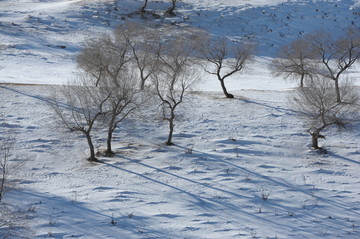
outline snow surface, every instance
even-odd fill
[[[74,135],[58,127],[47,103],[49,96],[53,90],[73,77],[75,69],[75,59],[85,39],[109,32],[125,20],[138,21],[131,13],[139,8],[139,1],[129,0],[119,1],[119,11],[113,11],[112,1],[86,1],[6,0],[0,2],[0,83],[0,132],[11,129],[17,132],[16,159],[25,163],[13,178],[18,182],[15,189],[6,194],[5,202],[19,207],[28,218],[27,223],[32,230],[32,238],[299,238],[359,238],[360,232],[360,125],[356,123],[351,130],[342,132],[330,129],[325,132],[326,140],[321,141],[330,153],[321,156],[309,148],[310,139],[302,122],[287,102],[297,83],[272,77],[267,66],[278,47],[313,29],[325,28],[341,34],[348,24],[360,25],[359,1],[310,1],[182,0],[179,6],[177,17],[152,20],[171,23],[179,27],[198,27],[216,36],[227,36],[231,39],[249,38],[259,43],[259,49],[256,59],[244,73],[230,79],[227,83],[229,89],[237,98],[233,100],[224,99],[216,80],[204,74],[203,81],[182,107],[176,123],[173,148],[163,145],[167,134],[167,126],[150,107],[139,120],[130,119],[116,132],[114,146],[118,153],[114,158],[102,158],[103,164],[92,164],[86,161],[87,147],[81,135]],[[149,9],[163,9],[168,3],[161,1],[149,1]],[[360,65],[355,65],[348,74],[359,82]],[[103,146],[103,131],[95,134],[97,148]]]

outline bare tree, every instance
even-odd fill
[[[157,70],[153,75],[153,86],[154,84],[156,94],[161,101],[161,105],[163,106],[164,119],[169,122],[169,131],[168,138],[166,142],[167,145],[172,145],[172,139],[174,128],[174,123],[176,115],[175,113],[177,108],[184,100],[185,95],[198,80],[198,77],[196,71],[192,66],[191,52],[195,49],[191,42],[186,40],[185,38],[172,38],[163,44],[161,44],[157,53],[160,60],[159,68]]]
[[[28,219],[24,212],[20,211],[14,206],[1,202],[0,203],[0,239],[28,239],[32,237],[32,232],[29,227],[28,224]]]
[[[0,137],[0,201],[2,200],[5,192],[7,188],[7,183],[10,172],[11,163],[10,160],[11,157],[14,149],[15,139],[15,133],[9,130],[1,133],[3,134]]]
[[[119,29],[115,31],[113,36],[105,36],[99,39],[93,41],[93,43],[83,49],[79,55],[78,62],[83,63],[78,65],[82,71],[89,75],[87,84],[98,88],[100,99],[107,99],[102,107],[103,114],[101,118],[105,120],[108,129],[107,136],[107,148],[105,152],[108,157],[113,154],[111,142],[112,144],[113,133],[118,126],[120,122],[124,120],[132,111],[134,111],[143,98],[138,93],[136,89],[136,81],[135,74],[129,70],[129,64],[132,59],[133,46],[132,44],[135,39],[140,36],[139,30],[131,25],[127,25],[121,30]],[[101,64],[99,64],[99,59],[102,59]]]
[[[128,45],[132,55],[132,60],[139,71],[140,81],[140,89],[143,90],[145,89],[145,83],[153,73],[157,67],[158,55],[154,53],[159,44],[160,39],[157,33],[153,30],[148,27],[138,23],[133,23],[129,22],[119,26],[115,31],[114,34],[117,35],[125,40],[127,45]]]
[[[153,78],[155,88],[155,92],[159,99],[160,99],[163,112],[164,119],[168,121],[169,125],[169,132],[168,137],[166,143],[168,145],[173,145],[172,139],[174,130],[176,115],[176,110],[181,103],[183,103],[184,99],[191,88],[199,79],[194,69],[189,68],[185,71],[183,71],[174,78],[169,78],[162,74],[156,74]]]
[[[311,78],[313,73],[312,72],[313,64],[312,59],[312,53],[308,46],[308,44],[302,40],[295,40],[288,45],[284,46],[279,50],[278,57],[274,59],[271,63],[270,67],[272,72],[276,76],[284,76],[286,79],[291,78],[295,79],[300,78],[300,87],[303,87],[305,78]]]
[[[23,166],[23,161],[14,160],[14,154],[16,139],[16,132],[8,126],[4,121],[2,125],[4,128],[0,134],[0,239],[13,238],[30,238],[30,231],[26,224],[26,217],[23,212],[19,213],[15,206],[11,205],[6,202],[5,193],[11,188],[11,184],[10,177],[15,176],[17,171]]]
[[[316,61],[317,65],[313,71],[322,76],[334,81],[337,102],[341,102],[341,91],[339,85],[339,80],[343,73],[351,67],[360,57],[360,29],[349,28],[346,35],[335,39],[331,33],[322,31],[317,31],[313,33],[309,34],[304,37],[304,41],[309,45],[309,49],[313,52],[313,57]]]
[[[309,126],[308,131],[312,137],[312,147],[316,149],[321,149],[318,144],[318,138],[326,138],[320,133],[330,126],[334,125],[340,128],[343,128],[351,124],[352,120],[359,119],[359,109],[360,111],[359,103],[360,97],[357,89],[349,84],[348,83],[343,85],[339,88],[341,93],[341,100],[347,102],[346,104],[336,101],[336,93],[334,89],[334,85],[327,78],[322,78],[318,79],[311,79],[306,82],[306,87],[301,88],[298,90],[293,102],[296,108],[301,112],[301,116],[305,119]]]
[[[234,45],[230,46],[227,40],[223,38],[224,39],[208,41],[202,48],[203,55],[207,60],[214,68],[213,70],[205,69],[207,73],[217,76],[217,78],[220,82],[223,92],[227,98],[234,98],[234,96],[227,91],[225,84],[225,79],[243,70],[252,58],[254,51],[254,46],[249,44],[245,44],[238,42],[234,43]]]
[[[64,86],[60,92],[60,98],[56,95],[54,95],[54,103],[50,104],[62,124],[68,129],[73,132],[78,132],[84,135],[88,143],[90,154],[89,161],[98,161],[95,154],[95,149],[91,133],[92,133],[96,120],[105,114],[104,106],[109,97],[104,97],[104,96],[98,87],[92,86],[96,83],[90,84],[88,79],[93,79],[88,75],[82,74],[75,80]]]
[[[129,71],[125,72],[119,77],[115,79],[103,79],[100,84],[100,89],[103,93],[104,97],[109,97],[105,105],[105,115],[107,123],[108,130],[107,137],[107,148],[105,154],[110,157],[113,153],[112,148],[112,143],[113,133],[120,123],[126,118],[141,104],[143,99],[139,96],[139,92],[134,88],[135,84],[135,78]]]

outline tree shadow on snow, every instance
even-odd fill
[[[136,220],[129,220],[129,215],[117,216],[112,209],[107,210],[101,209],[102,204],[98,206],[94,205],[90,206],[90,203],[82,202],[75,199],[61,197],[53,194],[27,189],[14,191],[11,196],[13,201],[14,200],[29,204],[28,205],[21,205],[29,207],[25,212],[30,220],[37,220],[36,224],[30,221],[31,225],[36,225],[36,228],[31,228],[34,232],[33,238],[42,238],[46,237],[61,238],[67,237],[76,238],[102,238],[106,237],[111,238],[136,238],[139,233],[139,226],[148,218],[136,216]],[[154,229],[148,232],[156,238],[160,238],[163,234],[162,230],[157,231]],[[144,231],[140,233],[145,233],[148,231]]]

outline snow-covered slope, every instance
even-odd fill
[[[237,98],[231,101],[223,98],[217,81],[206,74],[198,89],[180,109],[180,116],[175,124],[174,147],[167,147],[162,143],[166,140],[167,127],[149,107],[145,117],[130,119],[116,132],[114,146],[118,153],[114,158],[102,158],[103,164],[91,164],[85,160],[87,146],[83,138],[59,128],[47,104],[49,95],[58,87],[46,84],[61,84],[72,78],[75,70],[75,60],[84,40],[110,31],[124,21],[139,21],[132,13],[139,8],[140,1],[120,0],[116,12],[111,0],[6,0],[0,2],[0,83],[42,83],[38,85],[0,84],[0,132],[11,130],[17,133],[15,156],[18,162],[25,162],[13,176],[17,183],[15,189],[7,193],[4,202],[18,207],[27,219],[23,221],[32,231],[31,238],[80,238],[87,239],[110,238],[339,238],[359,239],[360,229],[360,125],[356,124],[351,130],[342,132],[330,129],[324,134],[328,137],[322,142],[330,153],[321,156],[309,148],[310,139],[300,120],[287,102],[297,82],[288,82],[270,75],[267,65],[278,47],[311,30],[325,28],[340,34],[349,24],[360,25],[360,1],[340,0],[336,1],[196,0],[182,0],[179,4],[177,17],[159,19],[154,21],[171,23],[180,27],[198,27],[218,36],[227,36],[234,39],[249,38],[259,43],[258,55],[246,72],[231,79],[226,83]],[[149,9],[165,10],[170,1],[149,1]],[[95,134],[97,148],[103,146],[103,131]],[[360,66],[351,68],[350,76],[359,78]]]
[[[221,94],[209,93],[194,94],[178,119],[174,137],[175,147],[164,146],[167,130],[166,123],[152,118],[146,121],[129,120],[116,133],[115,149],[119,152],[114,158],[101,158],[105,164],[91,164],[84,159],[87,155],[85,142],[83,138],[58,129],[53,117],[48,110],[46,99],[52,89],[47,86],[2,86],[0,90],[0,100],[7,113],[5,119],[8,124],[1,127],[12,127],[18,134],[16,153],[18,159],[26,162],[21,171],[17,172],[16,178],[21,179],[16,190],[7,194],[6,201],[20,205],[30,219],[28,223],[34,233],[33,238],[161,238],[359,238],[359,215],[360,181],[359,172],[360,152],[358,131],[342,132],[327,132],[326,146],[330,153],[324,156],[309,150],[309,138],[302,127],[302,123],[285,102],[289,91],[253,91],[249,90],[236,92],[243,99],[225,100]],[[97,146],[104,145],[98,132]],[[192,113],[184,112],[187,107]],[[154,115],[150,111],[145,115]]]
[[[99,36],[125,21],[135,21],[140,20],[132,14],[141,6],[141,1],[125,0],[119,0],[116,11],[112,0],[72,1],[67,0],[47,1],[20,1],[6,0],[0,2],[0,82],[42,83],[59,84],[66,82],[73,74],[75,57],[85,39]],[[156,19],[152,20],[159,23],[170,23],[183,27],[195,27],[200,28],[216,36],[226,36],[232,39],[250,40],[258,44],[257,56],[273,56],[281,45],[285,44],[307,32],[324,28],[339,35],[350,25],[360,26],[360,11],[357,1],[342,0],[338,1],[291,1],[279,0],[275,1],[259,0],[255,1],[237,0],[228,1],[212,0],[183,0],[178,4],[177,17]],[[148,9],[158,10],[162,12],[169,7],[169,1],[149,1]],[[266,62],[255,63],[255,67],[261,69],[266,68]],[[242,85],[246,84],[237,83],[234,89],[242,89]]]

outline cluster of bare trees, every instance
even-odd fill
[[[225,83],[226,79],[242,71],[252,60],[255,50],[255,45],[242,42],[231,42],[224,38],[211,38],[207,35],[187,29],[180,33],[169,26],[158,28],[128,22],[118,27],[113,33],[87,42],[77,58],[79,73],[77,78],[64,87],[52,107],[63,123],[70,130],[82,133],[87,140],[90,151],[89,160],[96,161],[95,148],[91,137],[94,127],[108,128],[105,155],[113,155],[111,144],[114,132],[124,119],[146,102],[162,110],[163,117],[169,124],[169,132],[166,144],[171,146],[176,116],[176,110],[194,84],[199,81],[198,70],[201,65],[206,72],[217,77],[226,98],[235,98],[227,90]],[[346,36],[337,38],[328,33],[321,31],[311,33],[281,48],[278,58],[272,61],[271,68],[275,75],[300,79],[300,88],[294,102],[296,106],[310,122],[309,131],[313,139],[313,147],[318,148],[318,139],[323,137],[321,131],[332,125],[343,127],[349,123],[352,116],[358,111],[359,97],[354,87],[350,86],[348,81],[339,79],[360,57],[360,34],[358,29],[349,28]],[[147,1],[143,4],[146,8]]]
[[[112,34],[88,41],[78,56],[77,60],[79,71],[77,78],[64,87],[51,106],[63,125],[70,130],[85,135],[90,151],[89,160],[96,161],[96,154],[92,136],[92,132],[95,127],[108,127],[106,156],[113,155],[111,144],[113,132],[124,119],[146,102],[150,102],[162,111],[163,119],[169,123],[169,132],[166,144],[171,146],[177,107],[184,101],[188,92],[199,80],[197,69],[199,65],[203,65],[207,72],[217,76],[226,97],[233,98],[227,91],[224,82],[226,78],[241,71],[251,58],[254,48],[238,42],[231,47],[229,42],[223,39],[217,40],[211,40],[207,35],[187,30],[180,35],[175,31],[176,37],[168,25],[160,29],[129,22],[118,27]]]
[[[60,94],[54,95],[54,102],[51,106],[63,125],[69,130],[83,134],[87,141],[90,152],[89,161],[97,161],[92,135],[94,129],[108,127],[106,156],[113,154],[111,144],[113,132],[124,119],[145,103],[157,106],[163,111],[164,120],[169,122],[169,132],[166,144],[171,146],[177,107],[184,101],[187,93],[198,80],[197,72],[194,67],[198,62],[194,57],[195,53],[199,48],[199,40],[196,35],[190,32],[180,37],[174,37],[154,29],[142,27],[138,24],[128,23],[117,28],[111,36],[106,36],[87,42],[77,59],[79,73],[76,79],[72,81],[61,90]]]
[[[300,86],[304,86],[304,80],[307,78],[312,78],[317,77],[326,78],[334,82],[336,94],[336,100],[341,103],[341,98],[339,82],[341,77],[360,57],[360,30],[356,28],[350,27],[345,35],[337,38],[336,39],[332,33],[320,30],[306,35],[302,38],[294,41],[280,49],[279,55],[279,59],[275,59],[272,63],[272,69],[276,76],[282,75],[288,78],[300,78]]]
[[[279,58],[274,60],[271,65],[271,69],[275,75],[287,78],[300,79],[300,88],[294,98],[295,105],[306,119],[308,126],[308,131],[312,137],[312,146],[319,150],[318,139],[324,137],[320,132],[332,125],[343,128],[359,117],[359,109],[360,100],[359,89],[351,85],[349,78],[342,79],[344,74],[360,57],[360,29],[349,27],[346,35],[336,38],[333,33],[322,31],[317,31],[306,35],[301,39],[295,40],[288,45],[281,48],[279,52]]]
[[[103,128],[107,128],[108,132],[107,141],[107,146],[105,153],[109,156],[113,153],[111,145],[112,136],[114,131],[123,120],[136,109],[142,98],[137,96],[139,93],[134,86],[136,84],[134,74],[131,73],[127,65],[131,58],[127,55],[129,47],[125,40],[119,36],[103,36],[105,37],[88,42],[78,57],[78,66],[80,70],[76,79],[71,81],[65,86],[58,95],[54,95],[55,103],[50,105],[65,127],[72,131],[81,133],[85,136],[90,150],[89,161],[97,161],[96,157],[94,144],[92,138],[92,133],[97,124]]]

